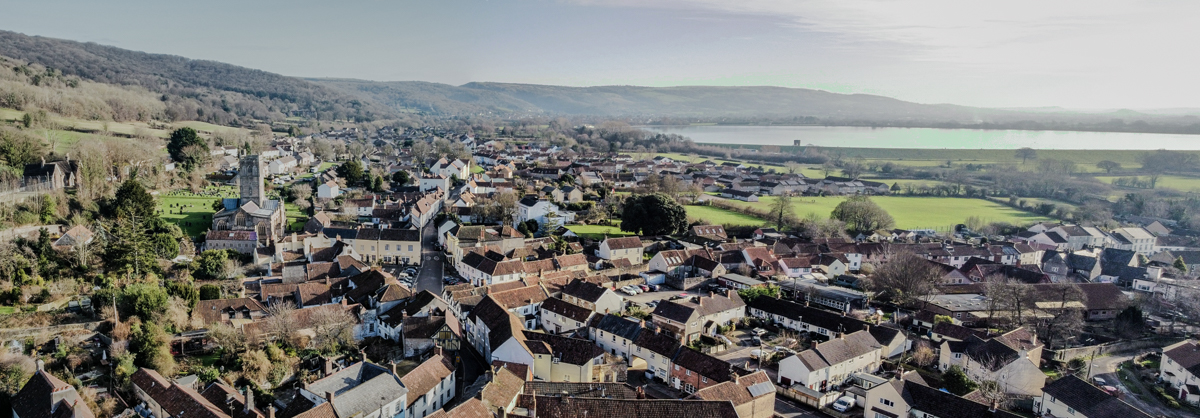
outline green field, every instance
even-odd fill
[[[296,230],[302,230],[304,225],[308,219],[308,216],[303,213],[294,203],[285,203],[285,212],[287,219],[287,228],[289,231]]]
[[[895,220],[897,228],[911,229],[928,228],[946,228],[965,221],[968,217],[975,216],[986,222],[1007,222],[1015,224],[1027,224],[1051,220],[1042,216],[1008,207],[998,203],[978,199],[931,197],[880,196],[870,198],[890,214]],[[803,217],[810,213],[826,218],[844,197],[796,197],[791,199],[796,216]],[[748,205],[764,211],[778,198],[771,196],[761,198],[760,202],[751,203],[729,200],[725,201],[738,205]],[[693,207],[689,207],[689,215]]]
[[[213,197],[191,196],[157,196],[158,206],[161,211],[160,216],[166,221],[177,224],[187,235],[194,237],[204,234],[211,226],[212,216],[215,212],[211,205],[219,198]]]
[[[7,315],[15,313],[18,311],[18,307],[6,306],[0,306],[0,315]]]
[[[470,172],[473,174],[484,173],[485,169],[483,167],[476,165],[472,165],[471,168]]]
[[[633,233],[622,231],[617,226],[605,225],[568,225],[566,228],[582,238],[596,240],[601,240],[606,237],[618,237],[634,235]]]
[[[1158,179],[1156,188],[1166,188],[1178,190],[1184,192],[1200,191],[1200,178],[1189,177],[1173,175],[1163,175]],[[1143,180],[1148,180],[1150,175],[1144,175],[1131,174],[1124,176],[1096,176],[1095,179],[1102,183],[1111,185],[1113,179],[1120,177],[1139,177]],[[1119,187],[1113,186],[1118,190],[1142,190],[1136,189]],[[1120,195],[1125,192],[1119,192]]]
[[[766,223],[761,219],[748,215],[742,214],[719,208],[707,206],[690,205],[685,206],[689,219],[701,220],[708,223],[720,225],[730,225],[757,226]]]

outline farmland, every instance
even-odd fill
[[[765,223],[762,219],[755,217],[715,207],[694,205],[685,206],[689,219],[701,220],[708,223],[723,225],[731,225],[754,226],[761,225]]]
[[[913,229],[924,228],[945,229],[974,216],[986,222],[1007,222],[1015,224],[1026,224],[1049,220],[1044,217],[985,200],[961,198],[881,196],[871,198],[895,219],[897,228]],[[843,197],[794,197],[791,203],[797,217],[804,217],[811,213],[826,219]],[[762,197],[760,202],[752,203],[729,200],[724,201],[735,205],[747,206],[766,211],[777,197]],[[721,223],[720,217],[710,217],[700,213],[692,214],[693,207],[688,206],[689,215]],[[721,211],[733,215],[747,216],[725,211]]]

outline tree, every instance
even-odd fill
[[[1024,147],[1016,150],[1015,155],[1016,158],[1021,158],[1023,166],[1029,159],[1037,159],[1037,152],[1033,149],[1028,147]]]
[[[969,378],[965,374],[959,366],[955,365],[950,367],[943,375],[943,383],[946,389],[951,393],[960,396],[965,395],[976,389],[978,385]]]
[[[874,289],[884,291],[891,295],[896,302],[903,304],[909,304],[921,300],[934,292],[936,285],[940,284],[943,278],[941,271],[932,263],[920,256],[910,253],[899,253],[891,256],[889,261],[876,269],[876,274],[870,284]]]
[[[918,341],[917,345],[913,352],[913,362],[920,367],[929,367],[936,359],[936,354],[927,341],[922,339]]]
[[[242,364],[243,376],[256,384],[261,384],[266,381],[272,365],[266,354],[261,350],[250,350],[243,354],[240,359]]]
[[[839,203],[831,213],[831,218],[845,222],[848,229],[858,232],[866,232],[891,228],[894,224],[894,218],[866,196],[852,196]]]
[[[275,302],[266,308],[266,326],[269,333],[273,336],[276,341],[280,341],[292,345],[296,344],[297,330],[297,325],[293,314],[296,309],[294,305],[289,302]]]
[[[781,289],[775,285],[769,285],[765,286],[741,289],[737,292],[740,298],[742,298],[747,303],[761,296],[767,296],[775,298],[779,298]]]
[[[782,231],[792,224],[792,220],[795,216],[795,212],[791,202],[790,196],[784,195],[776,197],[775,201],[771,203],[770,208],[771,221],[773,221],[778,229]]]
[[[622,216],[621,230],[646,235],[671,235],[687,230],[687,214],[685,209],[675,200],[664,194],[654,193],[655,194],[635,195],[626,200]]]
[[[355,342],[353,328],[354,318],[340,306],[335,305],[321,308],[311,315],[314,337],[312,342],[315,348],[325,353],[334,353],[343,348],[355,346]]]
[[[121,305],[126,314],[136,315],[144,321],[150,322],[155,320],[166,310],[169,298],[166,289],[160,286],[141,283],[134,283],[124,287],[120,295]]]
[[[201,280],[222,280],[230,278],[226,274],[226,263],[229,259],[227,250],[205,250],[197,257],[196,262],[198,267],[195,273],[196,277]]]
[[[784,166],[787,170],[789,174],[795,174],[803,169],[803,165],[797,162],[793,161],[785,161]]]
[[[116,192],[113,202],[113,211],[116,216],[135,217],[142,218],[138,221],[146,221],[152,218],[157,218],[156,205],[154,198],[146,189],[141,182],[134,178],[131,178],[124,181]]]
[[[219,286],[211,284],[205,284],[200,287],[199,292],[199,300],[212,300],[221,299],[221,289]]]
[[[134,328],[133,337],[131,341],[131,351],[135,353],[137,363],[141,365],[155,370],[164,375],[174,375],[176,366],[175,360],[170,351],[171,335],[167,333],[154,321],[144,321],[137,324]]]
[[[186,172],[197,166],[200,161],[196,161],[197,155],[200,154],[207,156],[209,149],[206,141],[198,135],[196,131],[189,127],[185,127],[176,130],[172,133],[168,141],[167,148],[169,154],[173,160],[181,163]],[[187,147],[194,147],[203,151],[202,153],[194,151],[190,152],[184,152]]]
[[[1142,310],[1136,306],[1129,306],[1116,317],[1114,323],[1114,330],[1120,335],[1125,338],[1133,338],[1141,335],[1145,329],[1145,322]]]
[[[356,159],[352,159],[338,166],[336,172],[338,176],[346,180],[347,185],[357,185],[363,181],[365,177],[364,168],[361,162]]]
[[[407,185],[410,181],[410,176],[408,172],[404,170],[400,170],[392,174],[391,181],[401,186]]]
[[[1183,256],[1178,256],[1171,266],[1185,274],[1189,273],[1189,268],[1187,262],[1181,257]]]
[[[1106,174],[1110,174],[1114,170],[1118,170],[1121,168],[1121,164],[1113,161],[1105,160],[1097,163],[1096,167],[1100,169],[1105,170]]]
[[[233,354],[238,352],[244,349],[246,345],[245,335],[239,330],[230,325],[223,322],[219,322],[208,326],[208,338],[217,346],[223,349],[223,354],[228,358],[232,358]]]

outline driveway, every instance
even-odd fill
[[[1090,376],[1103,378],[1108,385],[1117,386],[1122,393],[1122,399],[1135,407],[1156,417],[1166,417],[1181,416],[1186,414],[1179,410],[1172,409],[1161,403],[1152,392],[1152,386],[1137,380],[1130,382],[1121,379],[1116,371],[1119,364],[1132,359],[1140,355],[1150,352],[1149,350],[1139,352],[1106,356],[1097,358],[1093,362]],[[1130,387],[1136,388],[1141,394],[1135,394]]]
[[[423,290],[427,290],[436,295],[441,295],[443,287],[444,267],[444,255],[435,248],[438,240],[436,228],[431,221],[422,231],[422,255],[421,268],[417,276],[415,293]]]

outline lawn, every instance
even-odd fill
[[[595,240],[601,240],[606,237],[618,237],[634,235],[633,233],[622,231],[617,226],[605,225],[569,225],[565,227],[583,238]]]
[[[15,313],[18,311],[18,307],[6,306],[0,306],[0,315],[7,315]]]
[[[687,211],[688,217],[719,225],[731,225],[754,226],[763,225],[765,221],[749,215],[742,214],[719,208],[707,206],[693,205],[685,206]]]
[[[485,169],[482,167],[478,165],[472,165],[471,168],[471,173],[473,174],[484,173]]]
[[[308,218],[294,203],[285,203],[284,206],[287,219],[288,230],[302,230]]]
[[[890,214],[895,220],[897,228],[912,229],[928,228],[944,230],[964,221],[969,217],[976,216],[987,222],[1007,222],[1015,224],[1030,224],[1051,219],[1031,213],[1011,208],[1001,204],[980,199],[929,197],[880,196],[870,198]],[[792,205],[798,217],[803,217],[810,213],[826,218],[844,197],[793,197]],[[734,204],[752,206],[765,211],[777,198],[773,196],[761,197],[760,202],[754,203],[726,200]]]
[[[209,187],[203,192],[209,195],[198,195],[183,191],[176,191],[157,196],[158,206],[160,210],[160,216],[165,220],[176,224],[188,235],[194,237],[199,236],[207,231],[211,227],[212,215],[216,212],[212,207],[213,203],[221,197],[236,197],[236,191],[231,187]]]

